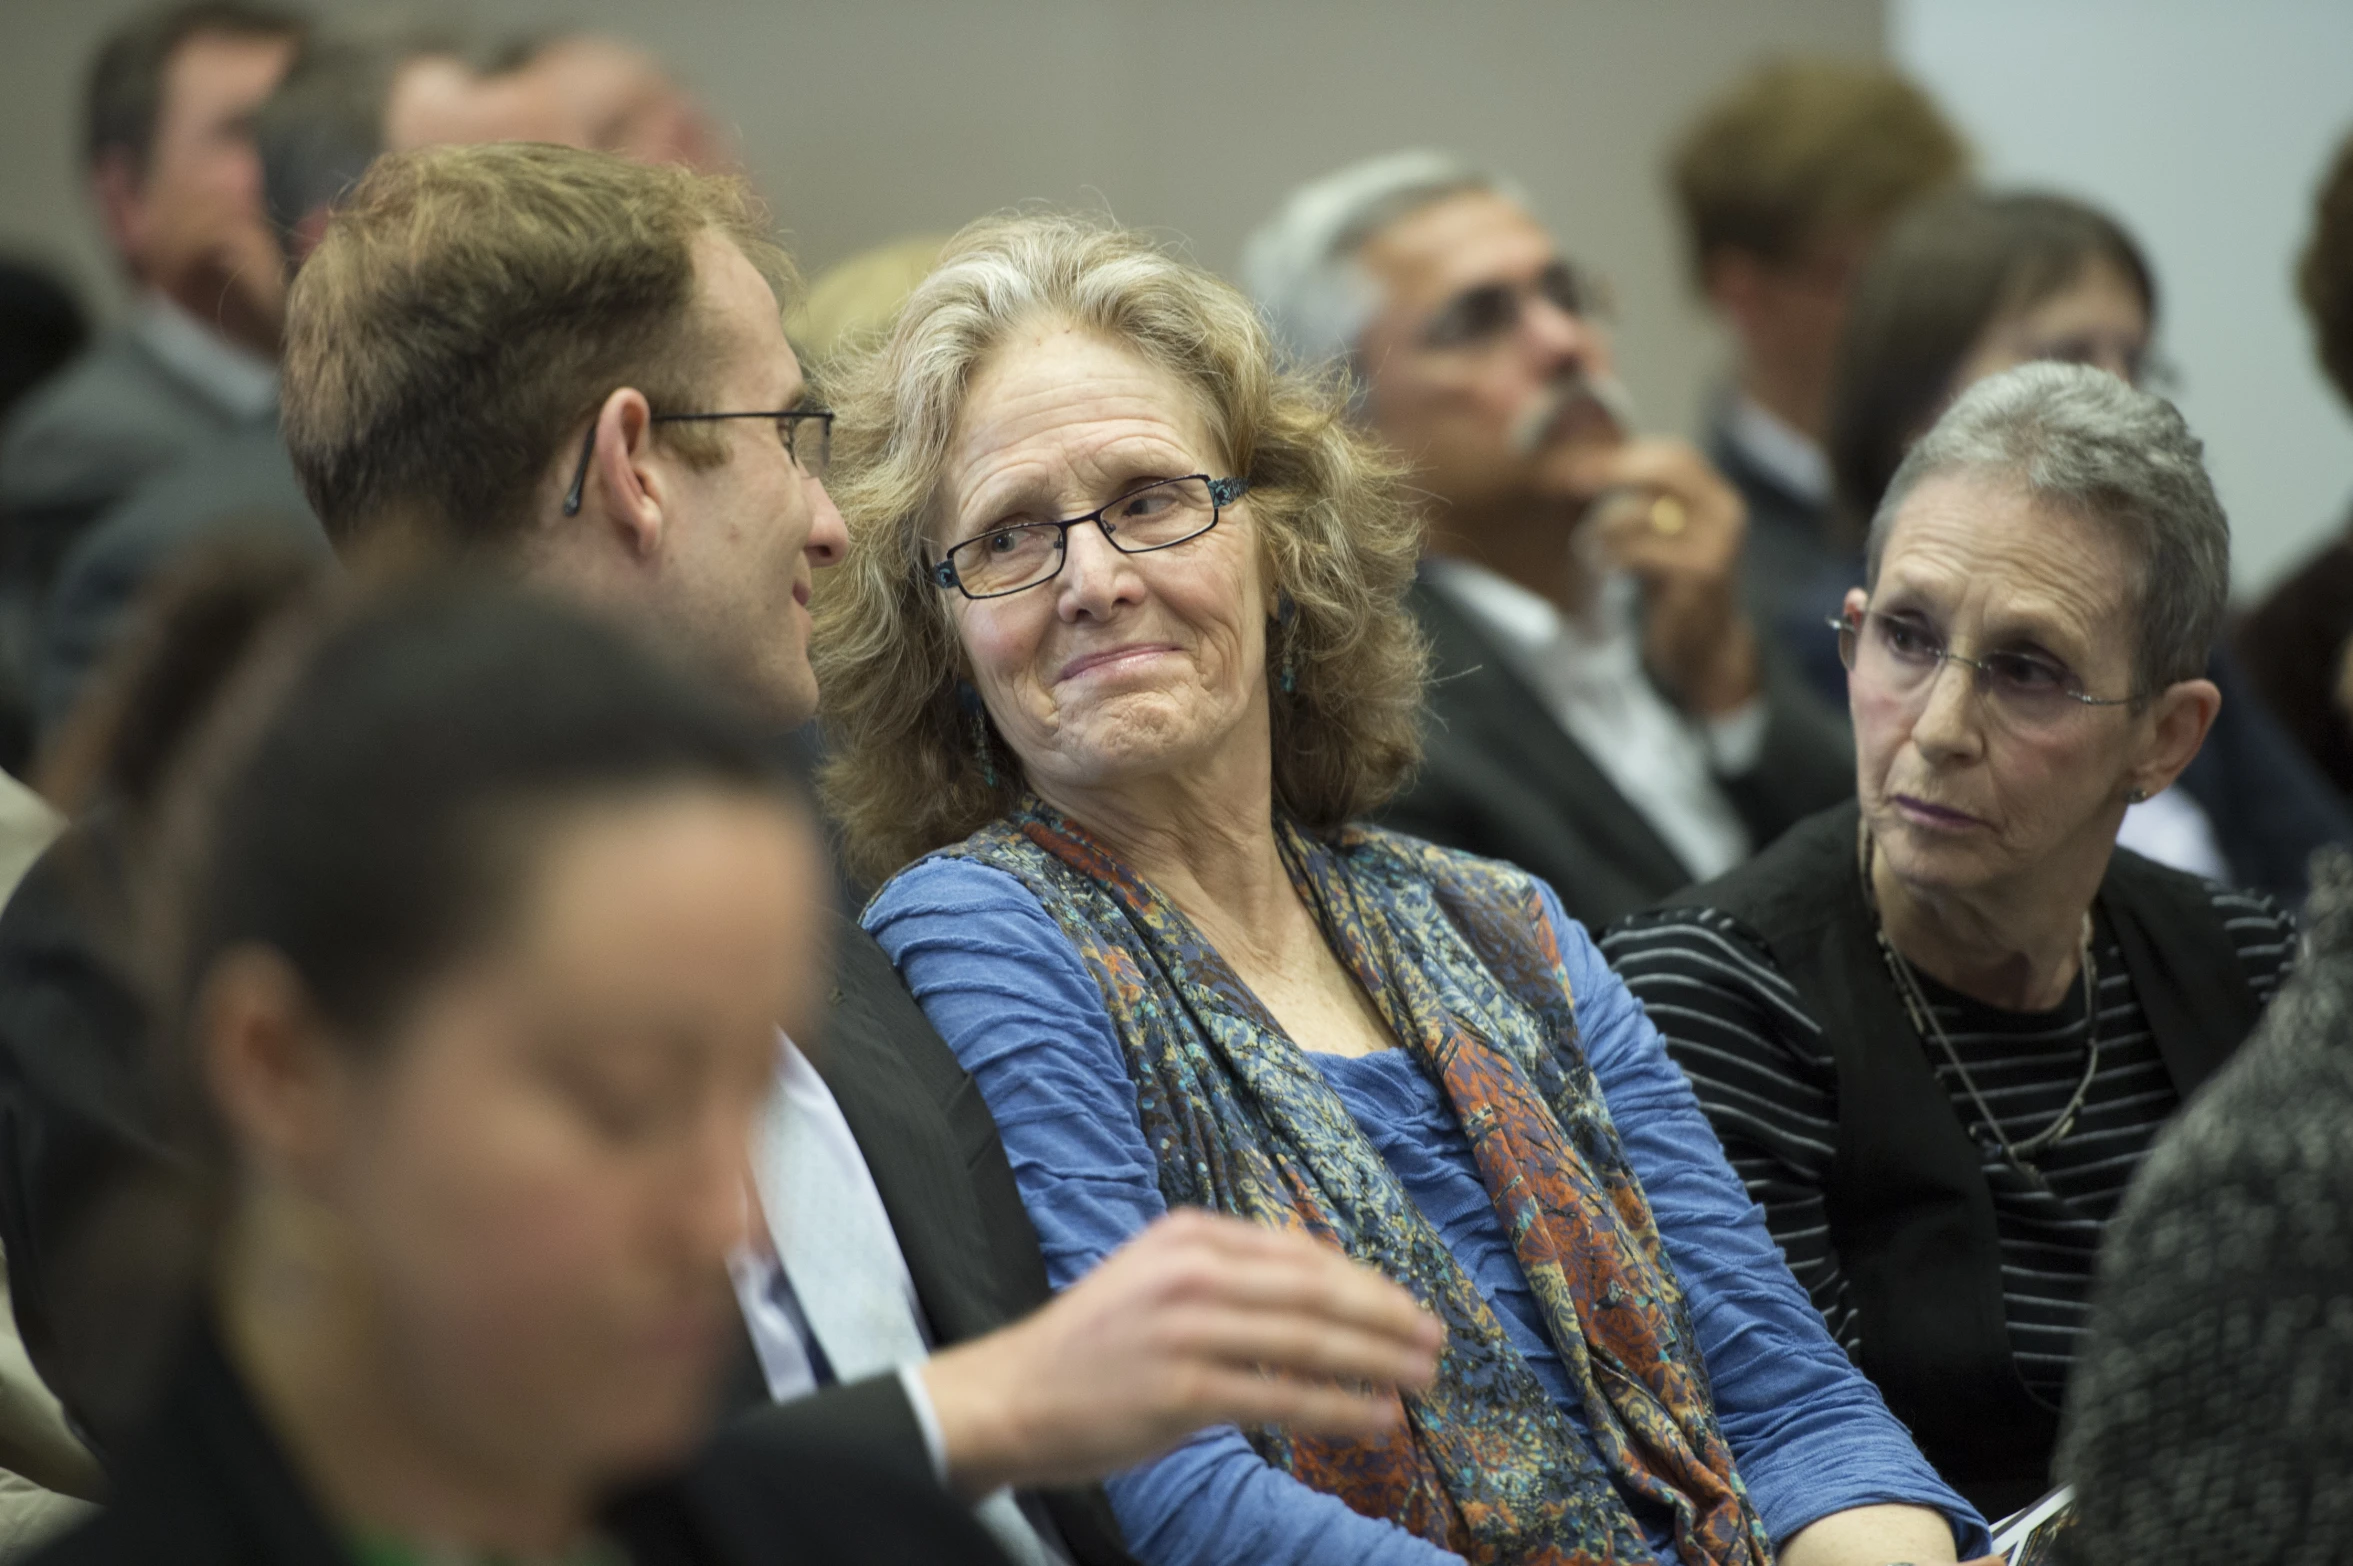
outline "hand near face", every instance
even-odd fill
[[[1377,1432],[1398,1418],[1397,1390],[1425,1387],[1434,1375],[1442,1330],[1406,1290],[1313,1239],[1193,1210],[1162,1218],[1048,1306],[1010,1328],[935,1356],[923,1369],[947,1449],[952,1484],[964,1494],[981,1494],[1004,1484],[1076,1483],[1149,1460],[1206,1426],[1279,1424],[1304,1433],[1346,1437]]]
[[[258,213],[220,202],[159,202],[153,215],[153,246],[148,264],[155,285],[237,341],[259,349],[274,342],[284,313],[286,256]]]
[[[1586,524],[1604,563],[1635,575],[1644,595],[1644,656],[1650,671],[1686,709],[1705,717],[1730,713],[1754,697],[1758,689],[1756,639],[1737,598],[1737,577],[1746,519],[1740,496],[1687,441],[1640,438],[1592,451],[1581,476],[1601,497]]]

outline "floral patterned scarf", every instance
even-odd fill
[[[1165,1199],[1313,1234],[1413,1289],[1448,1329],[1435,1384],[1403,1400],[1405,1417],[1387,1436],[1341,1442],[1252,1431],[1258,1453],[1299,1480],[1477,1563],[1650,1562],[1654,1557],[1624,1496],[1671,1516],[1682,1566],[1769,1566],[1772,1553],[1717,1425],[1702,1357],[1654,1221],[1581,1050],[1567,977],[1535,883],[1520,871],[1377,830],[1348,828],[1327,844],[1279,821],[1280,845],[1296,889],[1393,1034],[1441,1088],[1460,1123],[1592,1434],[1589,1447],[1509,1340],[1482,1296],[1315,1066],[1180,912],[1068,820],[1036,800],[947,852],[1012,874],[1040,900],[1096,978],[1119,1036]]]

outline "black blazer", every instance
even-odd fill
[[[118,835],[102,815],[68,831],[34,866],[0,915],[0,1232],[21,1332],[36,1368],[100,1448],[118,1450],[157,1379],[178,1315],[169,1168],[159,1141],[146,1012],[115,943],[127,923]],[[995,1330],[1050,1297],[1045,1268],[997,1132],[975,1085],[902,987],[885,954],[859,929],[843,920],[835,942],[838,970],[826,1035],[810,1049],[867,1159],[937,1343],[954,1344]],[[771,1405],[747,1341],[729,1390],[733,1416],[796,1443],[851,1438],[895,1461],[903,1475],[932,1482],[922,1431],[895,1375],[831,1389],[788,1405]],[[1099,1487],[1039,1494],[1079,1566],[1126,1566],[1120,1532]]]
[[[1383,824],[1456,848],[1509,861],[1551,883],[1569,914],[1596,930],[1689,884],[1696,877],[1570,735],[1474,620],[1423,581],[1411,588],[1408,601],[1432,643],[1433,667],[1424,725],[1424,763],[1418,779],[1383,813]],[[1760,848],[1797,820],[1852,794],[1854,757],[1846,724],[1798,685],[1767,649],[1765,688],[1770,720],[1759,764],[1746,776],[1720,782]]]
[[[836,981],[823,1037],[808,1050],[860,1146],[892,1224],[935,1342],[944,1346],[983,1336],[1045,1303],[1052,1296],[1044,1262],[996,1127],[975,1083],[906,992],[886,954],[864,931],[845,918],[835,935]],[[897,1376],[871,1378],[788,1404],[771,1406],[747,1345],[734,1400],[738,1415],[817,1438],[827,1431],[853,1430],[872,1446],[893,1451],[904,1470],[930,1475],[928,1450]],[[1118,1566],[1128,1560],[1116,1521],[1099,1486],[1037,1492],[1079,1566]]]
[[[1003,1557],[968,1514],[926,1477],[915,1482],[834,1431],[815,1441],[783,1428],[727,1429],[683,1473],[622,1498],[606,1511],[606,1530],[636,1566],[860,1566],[870,1562],[909,1566],[1003,1566]],[[315,1503],[208,1329],[197,1328],[154,1420],[122,1468],[108,1508],[34,1557],[48,1566],[350,1566],[352,1551]]]

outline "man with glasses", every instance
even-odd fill
[[[807,722],[818,702],[807,650],[812,579],[846,550],[845,525],[823,485],[834,415],[814,403],[780,322],[793,271],[740,182],[566,149],[504,144],[383,159],[340,207],[290,300],[285,426],[294,463],[340,551],[473,555],[616,613],[786,726]],[[781,1038],[778,1094],[751,1150],[755,1239],[732,1268],[762,1395],[800,1403],[774,1412],[922,1466],[967,1498],[1009,1556],[1027,1566],[1126,1559],[1101,1493],[1084,1482],[1152,1455],[1204,1424],[1294,1419],[1313,1380],[1395,1381],[1386,1353],[1422,1329],[1404,1291],[1309,1244],[1192,1214],[1154,1232],[1055,1300],[996,1130],[971,1080],[913,1005],[878,946],[845,920],[826,1037],[803,1050]],[[1309,1365],[1335,1352],[1354,1368]]]
[[[345,196],[290,292],[281,428],[307,496],[346,564],[364,570],[464,559],[605,609],[787,730],[813,716],[817,693],[806,650],[812,577],[844,552],[845,525],[823,486],[832,415],[813,403],[780,321],[794,272],[741,182],[550,145],[512,142],[387,155]],[[1195,1213],[1159,1225],[1086,1281],[1054,1297],[997,1131],[971,1080],[925,1020],[872,940],[842,920],[823,1038],[778,1041],[778,1087],[747,1157],[747,1239],[727,1278],[746,1328],[732,1444],[859,1449],[963,1496],[1007,1557],[1026,1566],[1128,1560],[1094,1478],[1156,1454],[1203,1425],[1328,1422],[1334,1404],[1425,1375],[1422,1312],[1405,1292],[1309,1241]],[[55,997],[107,1059],[138,1057],[136,1003],[82,940],[87,992]],[[136,1124],[101,1151],[110,1175],[138,1162]]]
[[[1514,861],[1551,881],[1573,915],[1597,925],[1738,863],[1788,825],[1851,789],[1851,750],[1839,721],[1769,662],[1737,598],[1744,515],[1739,497],[1686,442],[1641,436],[1613,366],[1602,289],[1560,251],[1510,183],[1434,152],[1407,152],[1354,165],[1298,190],[1246,248],[1244,277],[1278,335],[1302,358],[1344,364],[1356,378],[1360,416],[1407,460],[1429,513],[1431,555],[1413,597],[1436,654],[1424,770],[1387,820],[1438,842]]]

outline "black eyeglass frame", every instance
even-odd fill
[[[829,462],[831,429],[836,413],[826,409],[792,409],[784,410],[738,411],[652,415],[652,423],[702,422],[745,419],[769,419],[775,421],[788,457],[809,476],[820,480]],[[597,421],[592,418],[582,445],[575,472],[563,499],[562,514],[568,517],[577,515],[583,502],[585,481],[595,444]],[[802,460],[798,447],[799,432],[803,420],[820,420],[820,455],[814,468]]]
[[[1851,620],[1843,613],[1825,618],[1825,625],[1838,633],[1841,663],[1852,673],[1858,654],[1863,625],[1875,614],[1885,621],[1894,617],[1865,608],[1859,620]],[[1981,697],[1987,693],[1995,676],[1989,659],[2008,655],[1998,653],[1977,658],[1966,657],[1941,646],[1934,655],[1940,670],[1945,663],[1957,664],[1971,671],[1973,687]],[[2083,706],[2096,708],[2132,705],[2143,698],[2136,695],[2114,698],[2095,697],[2083,691],[2078,684],[2062,683],[2051,692]],[[2066,682],[2076,682],[2079,676],[2059,665]]]
[[[1158,480],[1125,492],[1090,513],[1046,523],[1025,523],[990,529],[954,545],[939,561],[925,564],[922,575],[934,586],[943,590],[953,588],[969,600],[983,601],[1023,592],[1056,578],[1067,562],[1069,532],[1075,527],[1094,522],[1112,547],[1127,556],[1155,552],[1191,542],[1215,528],[1225,509],[1247,493],[1251,481],[1237,477],[1214,479],[1204,472]],[[956,554],[1003,534],[1044,525],[1057,528],[1055,565],[1050,572],[1020,586],[993,593],[974,593],[963,581],[954,561]],[[1103,521],[1106,512],[1155,488],[1199,480],[1208,486],[1211,502],[1210,522],[1193,532],[1164,543],[1138,547],[1122,544],[1116,536],[1116,524]]]

